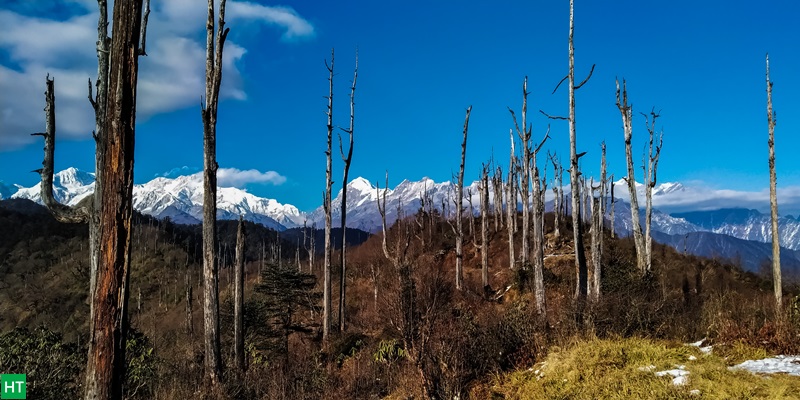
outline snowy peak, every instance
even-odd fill
[[[3,183],[5,182],[0,181],[0,200],[11,198],[18,190],[20,187],[17,185],[10,185]]]
[[[357,177],[347,184],[348,194],[355,192],[363,194],[375,193],[376,189],[367,179],[362,177]]]
[[[139,212],[160,218],[170,217],[176,223],[197,223],[202,221],[203,191],[203,173],[175,177],[173,178],[158,177],[144,184],[134,185],[133,192],[133,206]],[[237,219],[241,215],[248,220],[262,224],[272,229],[281,230],[302,225],[304,215],[294,206],[281,204],[275,200],[258,197],[241,189],[230,187],[218,188],[218,209],[217,218],[222,219]],[[94,174],[81,171],[75,168],[69,168],[55,174],[53,183],[55,200],[68,205],[75,205],[94,191]],[[40,183],[30,188],[22,188],[14,194],[12,198],[22,198],[41,203]]]
[[[81,171],[73,167],[67,169],[54,174],[53,181],[53,193],[54,197],[58,202],[72,206],[75,205],[94,191],[94,174]],[[29,188],[21,188],[10,198],[19,198],[31,200],[38,203],[42,203],[40,187],[41,183],[39,183]]]

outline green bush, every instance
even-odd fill
[[[13,373],[26,374],[27,384],[27,397],[33,399],[63,399],[78,398],[86,352],[74,343],[64,343],[61,334],[40,326],[32,331],[25,328],[17,328],[0,336],[0,371],[4,373]]]

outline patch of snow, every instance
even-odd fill
[[[690,355],[688,358],[689,361],[696,361],[697,359],[697,357],[693,355]]]
[[[651,372],[657,368],[653,365],[648,365],[650,366],[646,366],[640,367],[637,369],[640,371],[647,372]]]
[[[700,396],[701,392],[699,389],[694,389],[689,392],[689,394],[693,396]]]
[[[684,365],[677,365],[675,369],[668,370],[656,372],[655,375],[658,377],[668,376],[668,375],[673,377],[672,381],[673,385],[678,386],[682,386],[688,383],[688,379],[689,371],[686,371]]]
[[[698,347],[701,352],[705,354],[710,354],[712,351],[712,346],[702,346],[702,344],[707,340],[704,338],[699,341],[692,343],[687,344],[690,346]]]
[[[758,360],[748,360],[735,366],[729,367],[732,370],[740,369],[748,371],[755,374],[760,374],[783,373],[793,376],[800,376],[800,356],[793,356],[779,355],[774,357]]]

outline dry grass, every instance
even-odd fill
[[[694,398],[715,399],[800,399],[800,378],[782,375],[760,376],[743,371],[732,371],[728,368],[732,360],[738,361],[744,358],[767,356],[765,351],[738,343],[730,347],[728,359],[716,354],[704,355],[698,348],[668,341],[659,341],[637,338],[613,340],[592,339],[579,342],[563,350],[554,349],[544,362],[497,378],[491,389],[495,398],[518,399],[684,399]],[[673,369],[682,364],[689,373],[687,384],[678,386],[674,385],[671,377],[657,377],[654,372]]]

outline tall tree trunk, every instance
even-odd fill
[[[341,243],[341,259],[340,282],[339,321],[339,328],[340,332],[345,332],[346,326],[346,242],[347,186],[349,170],[352,159],[353,147],[354,123],[354,100],[358,70],[358,55],[356,52],[356,58],[353,78],[350,96],[350,125],[347,131],[349,138],[349,145],[347,155],[343,152],[341,135],[339,134],[340,152],[344,165],[342,188],[341,219],[341,231],[342,236]]]
[[[473,106],[469,106],[466,111],[463,133],[463,140],[461,146],[461,159],[458,180],[458,184],[456,188],[456,202],[457,204],[456,217],[456,289],[461,291],[463,284],[463,241],[464,237],[463,226],[463,195],[464,173],[467,140],[469,119],[472,107]]]
[[[663,133],[659,135],[659,142],[654,150],[655,123],[659,115],[653,110],[650,114],[652,118],[651,124],[648,124],[649,140],[649,149],[646,158],[647,162],[643,167],[645,170],[646,210],[645,215],[645,271],[649,273],[652,267],[652,231],[651,227],[652,215],[652,191],[657,182],[657,168],[663,141]]]
[[[190,271],[188,264],[187,263],[186,275],[185,273],[186,297],[186,332],[189,336],[190,339],[193,338],[193,302],[192,283]],[[139,297],[141,300],[141,291],[139,291]]]
[[[646,271],[645,244],[639,217],[639,208],[638,197],[636,189],[631,145],[632,133],[632,107],[628,105],[627,96],[626,83],[623,79],[622,99],[620,99],[620,89],[618,80],[616,83],[616,88],[617,107],[619,108],[623,121],[625,146],[628,176],[625,178],[630,196],[631,213],[633,234],[637,257],[637,267],[643,275]]]
[[[774,140],[774,130],[776,123],[775,114],[772,107],[772,88],[773,84],[770,80],[769,73],[769,59],[767,53],[766,60],[767,107],[769,139],[768,141],[769,149],[770,191],[771,221],[772,249],[773,284],[776,303],[776,314],[781,318],[782,300],[782,289],[780,259],[780,252],[778,222],[775,161]]]
[[[237,232],[235,270],[234,283],[235,281],[234,298],[234,355],[235,365],[239,373],[243,373],[245,369],[244,336],[244,318],[243,314],[244,302],[244,275],[246,234],[243,220],[240,216]]]
[[[533,242],[534,246],[533,251],[534,290],[537,312],[543,320],[546,312],[543,272],[544,264],[544,198],[543,194],[547,189],[543,189],[537,164],[537,155],[549,137],[549,128],[544,137],[537,147],[530,151],[530,158],[533,174],[532,178],[533,188],[533,216],[532,214]]]
[[[561,209],[563,201],[561,193],[563,182],[563,168],[554,153],[550,158],[554,168],[553,188],[554,198],[554,204],[553,208],[554,212],[554,237],[558,239],[561,235],[560,228],[561,221],[560,221],[562,213]]]
[[[614,190],[615,184],[614,180],[614,176],[612,173],[610,180],[610,228],[611,232],[610,233],[612,238],[616,238],[615,231],[615,195]]]
[[[516,160],[514,146],[515,141],[513,136],[513,132],[510,129],[509,133],[510,137],[510,155],[507,186],[507,210],[506,225],[508,236],[509,260],[509,268],[514,269],[515,265],[514,232],[517,210],[516,192],[515,188],[516,177],[514,172],[516,168],[515,161]]]
[[[481,223],[481,268],[482,286],[484,290],[484,294],[488,293],[490,287],[489,282],[489,237],[488,233],[489,229],[489,183],[487,166],[484,165],[482,172],[480,191]]]
[[[90,325],[90,351],[87,364],[85,399],[103,399],[122,398],[126,363],[125,362],[126,337],[129,324],[128,308],[130,260],[132,201],[136,107],[136,92],[138,76],[138,60],[142,10],[142,1],[116,1],[113,16],[113,36],[110,52],[111,66],[105,115],[112,116],[104,121],[101,154],[103,169],[97,173],[103,183],[100,194],[100,200],[102,212],[99,217],[99,255],[96,285],[93,294],[94,313]]]
[[[527,97],[529,93],[527,90],[527,75],[524,80],[522,89],[523,93],[523,101],[521,113],[522,128],[517,122],[513,110],[509,109],[515,124],[516,131],[522,143],[522,164],[521,168],[522,176],[521,188],[522,198],[522,237],[521,252],[520,256],[523,268],[527,268],[529,263],[530,247],[530,190],[531,168],[531,152],[530,148],[531,128],[528,127],[527,120]]]
[[[592,213],[591,237],[592,236],[591,250],[592,262],[593,267],[591,273],[591,284],[589,292],[589,300],[593,303],[599,302],[600,292],[601,260],[601,247],[602,227],[600,221],[602,218],[600,212]],[[601,198],[592,197],[593,206],[596,209],[600,207]]]
[[[574,76],[574,46],[573,42],[574,26],[573,0],[570,0],[569,59],[569,119],[570,141],[570,174],[572,198],[572,215],[576,272],[576,298],[578,305],[579,319],[583,318],[582,314],[588,290],[587,277],[588,272],[583,241],[583,223],[580,216],[579,156],[577,152],[576,133],[575,100],[575,90],[579,88],[591,77],[591,73],[582,83],[576,86]]]
[[[333,130],[332,115],[333,93],[334,59],[334,51],[332,48],[331,55],[331,62],[329,66],[326,65],[329,72],[329,91],[327,111],[327,130],[326,169],[326,189],[324,195],[325,225],[324,248],[324,269],[323,273],[324,277],[323,300],[323,341],[327,347],[329,339],[331,324],[331,310],[332,306],[331,297],[331,270],[332,250],[331,246],[332,210],[331,200],[332,184],[332,136]]]
[[[503,176],[502,167],[497,166],[492,177],[493,202],[494,226],[494,232],[498,232],[501,228],[503,223]]]
[[[217,211],[217,175],[218,165],[216,159],[216,128],[219,92],[222,76],[222,57],[224,44],[229,29],[224,28],[225,0],[220,1],[219,18],[215,41],[214,0],[209,0],[206,27],[206,75],[205,104],[201,111],[204,130],[204,188],[203,211],[203,281],[204,303],[204,345],[205,353],[204,364],[205,374],[204,381],[210,386],[212,391],[218,391],[221,377],[220,338],[219,334],[218,263],[217,249],[218,245],[216,217]]]

